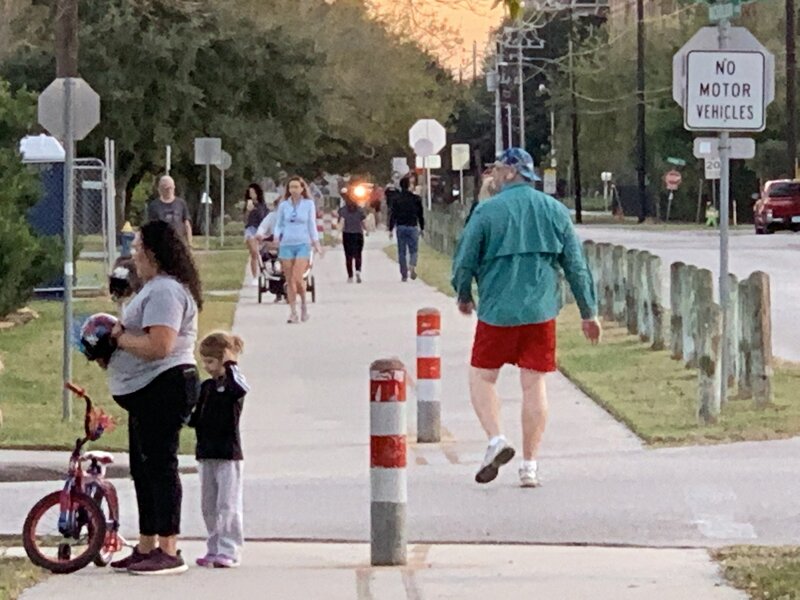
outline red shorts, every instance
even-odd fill
[[[504,327],[495,326],[479,321],[476,330],[471,361],[473,367],[492,370],[501,368],[505,364],[516,365],[524,369],[540,372],[552,372],[556,370],[556,321],[555,319],[542,323]]]

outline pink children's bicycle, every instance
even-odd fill
[[[89,441],[97,441],[105,431],[112,431],[114,427],[112,419],[100,409],[94,408],[90,398],[83,389],[68,382],[65,387],[85,400],[84,437],[77,440],[71,455],[65,483],[61,490],[50,493],[37,502],[27,515],[22,534],[24,547],[29,558],[34,564],[57,574],[71,573],[83,568],[92,562],[99,567],[105,567],[111,562],[114,554],[127,544],[119,533],[119,504],[116,490],[112,483],[105,479],[106,466],[113,463],[113,455],[103,451],[82,452],[84,447]],[[84,469],[84,463],[88,463],[88,468]]]

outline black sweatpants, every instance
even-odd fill
[[[182,365],[170,369],[159,375],[149,384],[137,392],[114,398],[118,403],[129,411],[129,437],[130,469],[135,488],[139,515],[139,533],[146,536],[171,536],[180,533],[182,490],[178,469],[179,433],[197,399],[199,384],[197,368],[193,365]]]
[[[348,277],[352,278],[354,274],[353,263],[355,263],[355,272],[361,272],[362,266],[362,254],[364,246],[364,233],[351,233],[343,232],[343,245],[345,253],[347,273]]]

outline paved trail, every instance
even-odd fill
[[[496,483],[480,487],[472,481],[486,443],[469,405],[466,376],[473,322],[459,315],[450,299],[419,282],[400,283],[396,267],[380,250],[386,237],[379,233],[368,240],[364,285],[346,284],[341,250],[333,250],[315,265],[319,291],[309,324],[286,325],[286,305],[256,304],[254,289],[244,289],[234,325],[247,344],[241,365],[254,389],[247,399],[243,428],[246,462],[246,535],[270,543],[249,544],[247,566],[234,574],[191,572],[189,588],[171,579],[169,590],[191,590],[197,599],[218,597],[224,585],[252,591],[275,581],[277,598],[472,598],[496,592],[512,599],[540,590],[555,598],[743,598],[720,583],[704,550],[494,546],[499,543],[616,545],[702,548],[736,542],[800,543],[796,525],[800,441],[652,451],[559,375],[551,377],[552,413],[541,461],[544,487],[534,490],[519,489],[514,464],[505,469]],[[443,324],[443,420],[447,439],[441,444],[409,447],[409,521],[415,567],[406,571],[368,569],[364,545],[369,536],[368,421],[368,365],[376,358],[398,356],[413,369],[416,309],[426,306],[441,308]],[[0,532],[18,532],[28,506],[53,483],[0,484]],[[520,398],[515,372],[510,369],[500,378],[508,436],[518,443]],[[184,534],[202,537],[197,476],[185,476]],[[127,532],[136,529],[131,484],[120,482]],[[86,590],[85,599],[101,598],[104,579],[90,580],[87,571],[74,577]],[[166,584],[133,581],[122,592],[132,598]],[[59,598],[56,583],[49,583],[24,598]],[[410,440],[414,439],[413,389],[410,394]],[[194,557],[198,547],[187,542],[188,555]]]

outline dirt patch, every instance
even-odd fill
[[[26,324],[29,322],[39,318],[39,314],[35,311],[27,307],[18,310],[5,316],[0,319],[0,330],[7,329],[17,326]],[[0,363],[0,371],[2,370],[2,366]]]

